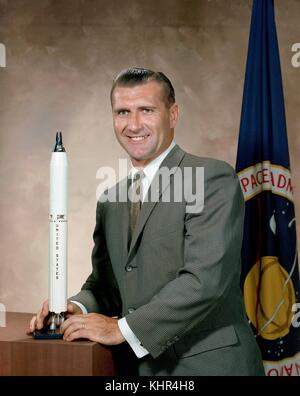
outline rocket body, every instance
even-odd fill
[[[50,191],[49,214],[49,311],[58,314],[67,311],[67,265],[68,225],[68,170],[67,155],[62,145],[61,132],[56,136],[56,144],[51,158],[50,167]]]

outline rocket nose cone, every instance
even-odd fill
[[[65,152],[64,146],[63,145],[62,136],[62,132],[57,132],[56,135],[56,141],[55,146],[53,151],[56,152]]]
[[[62,145],[62,134],[61,132],[57,132],[56,135],[56,144]]]

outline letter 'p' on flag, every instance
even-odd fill
[[[242,251],[242,272],[241,281],[247,315],[260,348],[267,375],[300,375],[300,324],[293,319],[299,305],[299,275],[297,259],[296,228],[286,126],[279,54],[275,22],[273,0],[253,0],[253,6],[243,98],[236,168],[244,195],[246,208],[245,215],[244,237]]]

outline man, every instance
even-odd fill
[[[102,198],[98,201],[92,260],[93,270],[79,293],[70,299],[68,309],[70,316],[61,327],[65,340],[70,341],[80,338],[86,338],[107,345],[127,345],[135,357],[131,364],[137,364],[139,375],[264,375],[259,350],[246,318],[239,284],[240,270],[240,253],[243,230],[244,204],[238,178],[231,167],[226,163],[211,159],[197,157],[186,153],[173,142],[174,130],[178,117],[178,109],[172,84],[164,74],[145,69],[133,68],[121,72],[114,81],[111,93],[111,100],[116,138],[131,158],[133,168],[126,183],[120,183],[117,187],[117,202],[106,201]],[[30,330],[40,329],[48,312],[48,306],[46,301],[41,311],[31,321]],[[123,203],[120,197],[129,185],[139,199]],[[188,197],[204,194],[204,205],[192,205]],[[168,178],[161,182],[160,169],[169,169]],[[204,184],[200,179],[197,169],[204,169]],[[189,193],[175,187],[176,179]],[[193,175],[186,180],[187,169],[193,170]],[[140,199],[144,203],[139,207],[135,205]]]

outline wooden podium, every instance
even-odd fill
[[[6,375],[11,376],[17,375],[39,376],[110,376],[115,375],[114,363],[110,349],[97,343],[85,340],[72,342],[66,342],[62,340],[36,340],[26,334],[32,314],[20,313],[6,313],[6,327],[0,327],[0,376]]]

